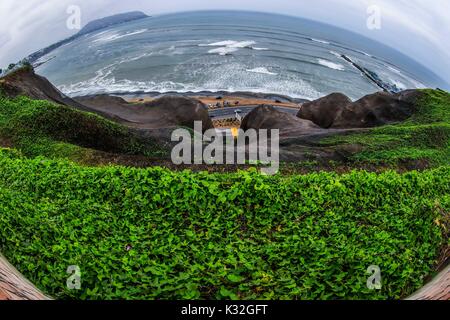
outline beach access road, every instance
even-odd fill
[[[254,109],[260,105],[243,105],[241,106],[234,106],[226,107],[215,109],[210,109],[209,112],[210,117],[214,120],[219,119],[234,118],[237,111],[242,118],[248,114]],[[297,115],[299,108],[288,107],[274,106],[277,110],[295,115]]]

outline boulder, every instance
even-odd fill
[[[341,110],[346,106],[353,102],[346,96],[340,93],[333,93],[331,94],[311,102],[304,103],[301,107],[297,115],[299,118],[311,121],[317,125],[323,128],[330,128],[332,125],[337,114]]]
[[[120,119],[130,126],[145,129],[155,129],[184,126],[190,128],[194,128],[194,121],[202,121],[203,127],[203,131],[213,128],[213,124],[208,112],[206,105],[195,99],[178,96],[167,96],[144,103],[130,103],[119,97],[104,95],[95,95],[97,96],[80,97],[75,99],[80,103],[92,109],[103,113],[107,113],[112,118]]]
[[[301,119],[288,113],[280,111],[270,105],[261,105],[250,112],[243,120],[240,128],[244,130],[253,129],[259,130],[260,129],[280,129],[281,132],[294,131],[298,134],[306,134],[319,131],[321,128],[312,122],[308,120]]]
[[[152,115],[160,115],[160,119],[157,121],[165,126],[184,126],[194,128],[194,121],[202,121],[203,125],[203,131],[214,128],[212,121],[209,115],[207,106],[198,100],[191,98],[176,96],[166,96],[148,103],[144,104],[145,108],[152,110]]]

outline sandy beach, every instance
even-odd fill
[[[246,106],[253,105],[259,105],[266,104],[276,106],[292,108],[299,109],[299,104],[294,102],[285,102],[277,101],[269,99],[247,98],[236,96],[224,96],[219,99],[215,97],[207,96],[191,96],[191,97],[199,100],[206,105],[208,106],[210,105],[215,107],[218,102],[223,108],[224,103],[228,102],[230,107]],[[146,96],[148,97],[130,98],[125,98],[125,100],[131,103],[140,103],[151,102],[157,98],[152,96]]]

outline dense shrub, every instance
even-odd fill
[[[175,172],[159,168],[133,169],[120,167],[88,168],[66,162],[24,158],[4,149],[0,154],[0,251],[22,272],[40,288],[57,298],[106,299],[127,298],[146,299],[191,298],[214,299],[228,298],[249,299],[379,299],[404,297],[421,287],[434,269],[442,247],[448,245],[448,214],[450,207],[450,168],[444,167],[419,173],[412,172],[401,175],[393,172],[378,174],[357,171],[347,174],[322,173],[288,177],[265,177],[253,171],[233,174],[218,174]],[[71,265],[79,265],[82,273],[82,290],[69,291],[66,287],[67,267]],[[383,287],[380,291],[368,290],[366,269],[372,265],[381,267]]]

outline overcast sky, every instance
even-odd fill
[[[110,0],[0,0],[0,66],[5,66],[11,62],[15,62],[35,51],[73,34],[75,30],[70,30],[65,26],[68,15],[66,11],[69,5],[80,5],[83,25],[94,19],[131,10],[140,10],[150,15],[173,12],[212,9],[237,9],[270,12],[300,16],[345,28],[382,42],[403,52],[429,68],[450,83],[450,0],[444,0],[130,0],[124,1]],[[381,10],[381,30],[371,30],[367,27],[367,8],[372,5],[378,5]]]

